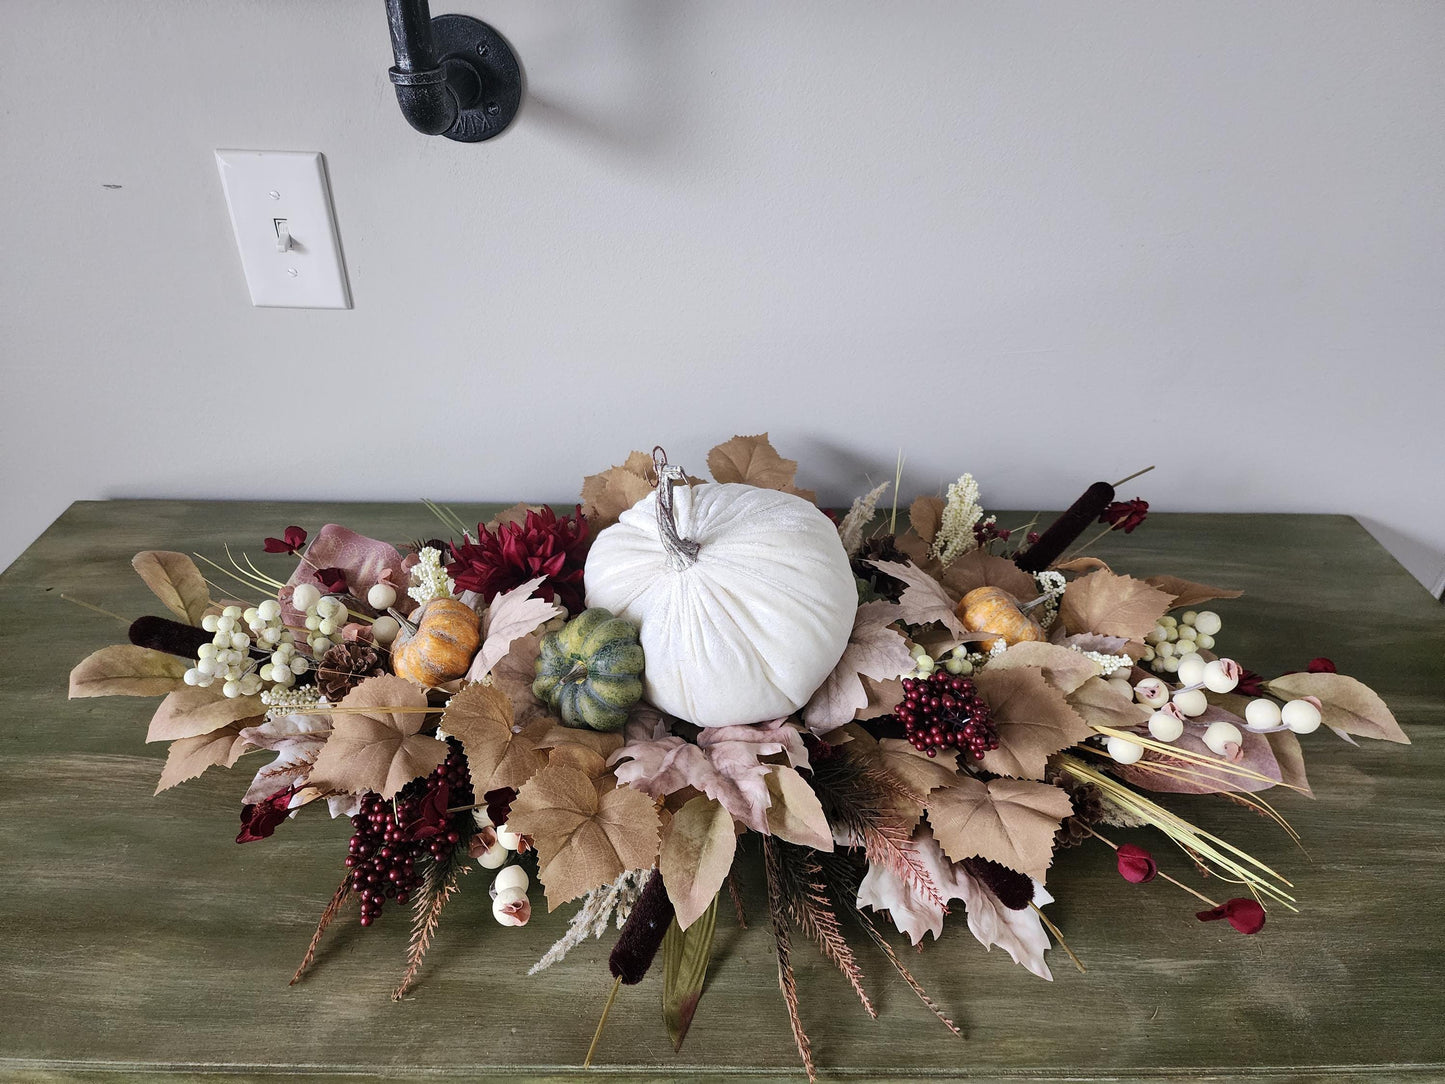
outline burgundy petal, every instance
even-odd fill
[[[1157,875],[1157,864],[1150,853],[1142,847],[1127,843],[1119,846],[1117,853],[1117,864],[1120,875],[1127,881],[1137,884],[1148,883]]]
[[[1222,918],[1227,920],[1238,932],[1249,935],[1259,932],[1265,924],[1265,911],[1257,900],[1246,898],[1234,898],[1207,911],[1197,912],[1196,917],[1201,921],[1214,921]]]

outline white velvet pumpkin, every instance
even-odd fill
[[[703,727],[766,722],[799,710],[837,665],[850,637],[857,606],[856,583],[835,525],[811,503],[790,494],[741,484],[707,483],[673,490],[673,511],[678,536],[698,543],[696,561],[679,571],[664,544],[658,524],[655,491],[598,534],[584,567],[587,606],[605,608],[637,624],[645,657],[645,697],[660,710]]]

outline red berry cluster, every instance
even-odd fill
[[[453,739],[448,757],[428,776],[410,783],[398,794],[394,803],[373,792],[363,795],[360,812],[352,817],[354,831],[345,864],[351,871],[351,886],[361,899],[360,925],[369,927],[380,914],[387,898],[406,905],[422,878],[417,863],[428,856],[435,861],[446,860],[463,839],[470,813],[447,814],[449,808],[472,805],[474,797],[465,755]]]
[[[907,737],[916,749],[933,758],[940,749],[954,748],[974,760],[981,760],[986,752],[999,747],[998,733],[993,724],[990,711],[971,680],[937,670],[927,678],[907,678],[903,680],[904,700],[895,710],[896,719],[904,723]]]

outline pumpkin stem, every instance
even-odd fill
[[[1018,607],[1021,613],[1027,614],[1047,601],[1052,595],[1047,592],[1025,603],[1021,603]]]
[[[560,684],[580,683],[586,678],[588,671],[586,661],[578,660],[572,667],[560,680]]]
[[[676,571],[684,571],[698,560],[699,542],[680,537],[676,526],[673,507],[673,488],[686,477],[681,467],[668,465],[665,451],[658,445],[653,451],[654,467],[658,476],[656,510],[659,533],[664,548],[668,554],[670,566]]]

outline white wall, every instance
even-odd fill
[[[732,433],[768,429],[826,496],[843,502],[907,451],[912,491],[972,469],[997,506],[1061,505],[1090,483],[1154,462],[1162,469],[1129,489],[1165,509],[1355,512],[1426,583],[1445,574],[1445,436],[1445,4],[1327,0],[1296,2],[825,3],[434,1],[490,20],[514,43],[530,80],[525,110],[503,139],[477,147],[423,137],[403,124],[386,77],[390,49],[380,0],[4,1],[0,38],[0,366],[0,566],[9,561],[74,498],[123,496],[569,499],[585,473],[659,441],[686,464]],[[217,146],[325,151],[356,305],[350,312],[251,309],[210,151]],[[290,456],[310,423],[318,443]]]

